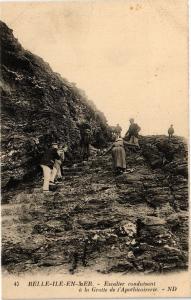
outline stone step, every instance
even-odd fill
[[[81,176],[84,174],[81,172],[77,172],[72,170],[68,170],[66,173],[64,170],[63,174],[64,178],[66,176]]]
[[[43,181],[39,182],[28,194],[17,195],[14,199],[19,204],[4,207],[2,211],[5,232],[6,254],[8,260],[11,256],[17,263],[17,270],[26,268],[42,268],[46,266],[53,268],[60,265],[60,269],[69,270],[73,263],[73,269],[80,270],[86,262],[90,266],[97,267],[97,260],[102,259],[100,266],[108,272],[122,272],[130,270],[138,271],[137,264],[141,272],[148,271],[156,266],[158,267],[159,263],[164,264],[163,260],[173,260],[177,262],[182,261],[179,257],[179,249],[174,251],[173,239],[176,241],[171,233],[171,228],[177,233],[183,247],[187,248],[186,235],[188,229],[184,227],[186,215],[179,217],[178,227],[176,229],[177,216],[169,217],[174,212],[173,208],[169,203],[172,199],[171,191],[164,173],[159,171],[153,171],[144,165],[144,160],[129,154],[128,162],[135,170],[131,173],[115,177],[112,170],[112,159],[111,155],[96,157],[86,162],[81,162],[69,167],[63,166],[63,181],[58,185],[56,190],[47,194],[42,192]],[[174,191],[182,204],[185,190],[183,180],[182,190]],[[19,244],[10,243],[10,233],[16,237],[20,236]],[[163,257],[158,256],[159,250],[162,251]],[[164,179],[167,183],[164,187]],[[7,262],[9,268],[11,263]],[[26,201],[26,205],[22,204]]]
[[[27,204],[21,203],[16,203],[14,204],[5,204],[1,206],[1,214],[4,219],[5,216],[9,216],[13,215],[13,216],[18,213],[18,211],[24,208],[25,206],[27,209],[28,203]]]
[[[83,172],[84,170],[84,168],[80,167],[75,167],[77,168],[73,167],[69,168],[63,167],[62,169],[63,173],[69,173],[73,172],[71,173],[75,172],[78,173],[79,172]]]

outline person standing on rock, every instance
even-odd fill
[[[106,155],[110,150],[112,151],[113,167],[114,171],[116,175],[122,174],[126,169],[126,154],[124,146],[125,144],[129,144],[122,139],[123,138],[117,137],[115,141],[103,155]]]
[[[121,136],[122,129],[119,124],[117,124],[115,128],[115,132],[118,137],[122,137]]]
[[[174,131],[173,125],[172,124],[168,130],[169,140],[173,137]]]
[[[49,186],[54,184],[52,181],[51,183],[53,175],[57,172],[56,168],[54,167],[55,161],[60,159],[60,157],[57,151],[58,147],[58,144],[56,143],[52,143],[52,147],[50,149],[46,150],[41,160],[41,161],[40,165],[43,171],[44,180],[43,185],[43,192],[49,192]]]
[[[89,124],[85,123],[81,128],[81,150],[82,158],[83,160],[87,160],[89,159],[90,151],[91,132],[91,130]]]
[[[62,179],[61,166],[64,161],[65,157],[65,153],[68,149],[69,148],[65,145],[63,148],[62,145],[60,145],[57,151],[58,155],[59,155],[59,159],[56,159],[54,164],[51,176],[51,181],[50,179],[51,184],[55,183],[55,178],[57,181],[56,183],[60,182],[61,180],[62,182]]]
[[[126,138],[127,136],[130,145],[134,145],[138,147],[139,147],[138,136],[141,129],[138,124],[135,123],[133,118],[132,118],[128,121],[130,121],[130,125],[128,130],[125,136]]]

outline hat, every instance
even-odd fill
[[[119,137],[117,137],[116,141],[123,141],[123,139]]]

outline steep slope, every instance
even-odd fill
[[[87,122],[93,130],[92,145],[102,147],[107,142],[110,137],[110,130],[103,114],[96,109],[87,99],[83,91],[77,89],[75,85],[70,83],[58,74],[53,72],[47,63],[40,58],[25,50],[22,47],[12,34],[12,30],[7,27],[5,23],[0,22],[1,37],[0,38],[1,48],[2,76],[0,84],[1,93],[2,153],[2,186],[7,188],[19,181],[29,178],[33,178],[39,161],[39,155],[50,142],[54,139],[59,140],[68,144],[70,153],[72,153],[74,159],[79,158],[80,124],[83,121]],[[37,140],[41,143],[37,146]]]
[[[96,110],[95,106],[86,99],[84,93],[52,71],[48,64],[38,57],[23,49],[4,23],[0,22],[2,71],[1,89],[2,131],[2,185],[5,191],[4,202],[2,206],[2,261],[5,271],[12,273],[32,271],[71,272],[99,271],[103,273],[116,272],[132,272],[157,273],[186,269],[188,264],[188,155],[186,140],[175,136],[170,142],[166,136],[152,136],[140,137],[141,150],[137,151],[130,147],[126,149],[128,168],[132,169],[131,173],[118,176],[113,176],[111,156],[92,156],[89,162],[81,162],[79,153],[80,125],[82,119],[89,123],[93,130],[92,144],[97,147],[105,147],[110,139],[110,130],[103,114]],[[42,176],[36,177],[40,156],[45,147],[54,139],[67,143],[72,154],[71,165],[63,168],[64,180],[57,190],[47,195],[42,193]],[[24,186],[20,185],[17,189],[12,187],[18,182],[28,181]]]
[[[118,176],[113,176],[111,156],[96,156],[89,161],[76,164],[71,167],[63,167],[65,179],[56,192],[46,195],[42,194],[40,189],[41,183],[35,184],[33,188],[30,187],[10,200],[9,204],[3,205],[2,213],[3,231],[3,264],[5,270],[12,273],[33,271],[34,272],[57,273],[96,271],[103,273],[117,272],[126,273],[161,273],[186,269],[188,265],[188,193],[187,170],[187,147],[183,139],[175,137],[169,142],[166,136],[141,137],[141,151],[135,152],[131,149],[126,148],[128,168],[132,169],[131,173]]]

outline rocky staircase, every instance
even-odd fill
[[[161,169],[152,169],[142,154],[133,152],[130,149],[127,153],[127,162],[128,168],[133,168],[132,172],[117,176],[113,176],[111,156],[96,156],[85,162],[77,163],[70,167],[63,167],[64,178],[63,182],[59,184],[55,192],[43,194],[39,186],[23,191],[11,199],[8,204],[2,205],[3,247],[2,260],[5,272],[20,272],[45,270],[49,272],[58,272],[65,273],[84,272],[88,270],[105,273],[114,272],[141,272],[145,273],[160,272],[166,272],[179,269],[186,269],[188,260],[188,216],[187,207],[184,203],[186,187],[186,179],[182,176],[170,177]],[[181,188],[177,189],[177,180],[179,180]]]

